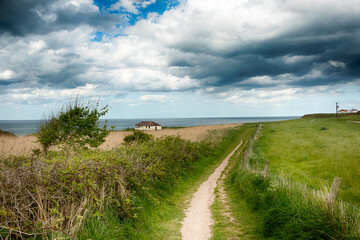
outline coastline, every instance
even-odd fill
[[[211,125],[232,124],[248,123],[261,122],[267,122],[288,120],[300,118],[302,116],[275,116],[268,117],[214,117],[192,118],[139,118],[109,119],[101,119],[99,124],[105,124],[105,120],[109,121],[107,123],[109,130],[113,125],[115,130],[124,130],[130,128],[134,128],[135,124],[141,121],[154,121],[165,127],[171,128],[172,127],[182,127],[205,126]],[[36,133],[40,125],[41,120],[0,120],[0,129],[6,131],[10,132],[18,136],[24,136]]]

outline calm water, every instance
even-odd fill
[[[290,116],[288,117],[245,117],[237,118],[233,117],[225,118],[166,118],[138,119],[108,119],[108,126],[115,126],[115,130],[122,130],[128,128],[134,128],[135,124],[141,121],[154,121],[166,127],[178,127],[182,126],[185,127],[189,126],[208,125],[220,124],[241,123],[263,122],[278,121],[295,119],[300,117],[294,116]],[[36,133],[41,121],[39,120],[0,120],[0,129],[6,131],[12,132],[14,134],[19,136]],[[106,120],[101,120],[102,124]]]

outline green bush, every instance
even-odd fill
[[[45,154],[51,146],[60,146],[67,149],[78,150],[80,149],[85,150],[89,147],[97,147],[105,141],[105,137],[109,134],[106,124],[100,128],[99,123],[99,118],[107,113],[107,106],[98,110],[98,102],[93,103],[89,102],[85,105],[80,103],[79,102],[77,97],[74,102],[69,102],[68,106],[64,107],[58,114],[51,117],[43,122],[37,135],[38,141],[42,146]]]
[[[124,138],[124,142],[127,144],[134,143],[140,143],[149,141],[153,139],[153,135],[148,134],[143,132],[144,131],[133,131],[133,134],[131,135],[129,135]]]

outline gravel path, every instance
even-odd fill
[[[216,188],[216,183],[220,176],[222,171],[224,170],[227,165],[230,158],[241,145],[242,140],[239,145],[231,152],[215,170],[206,181],[201,184],[201,185],[194,194],[192,200],[191,198],[190,207],[186,211],[186,216],[183,221],[181,230],[182,240],[203,240],[211,238],[212,234],[210,228],[213,223],[210,206],[212,205],[215,197],[214,192],[215,186]]]

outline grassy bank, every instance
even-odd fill
[[[257,219],[256,224],[256,231],[265,238],[278,239],[360,239],[360,224],[359,219],[360,211],[358,207],[346,203],[340,200],[334,203],[327,202],[329,188],[324,190],[326,183],[330,182],[335,175],[343,178],[345,183],[357,187],[359,156],[356,150],[359,139],[359,123],[349,122],[358,119],[353,116],[340,119],[329,118],[325,119],[304,119],[264,124],[259,140],[255,142],[252,155],[247,168],[242,169],[240,158],[231,174],[229,185],[230,196],[236,209],[244,206],[252,212]],[[356,192],[352,193],[350,189],[344,187],[340,192],[340,197],[356,204],[357,199]],[[270,160],[270,172],[267,178],[263,178],[263,172],[265,160]],[[340,147],[345,148],[337,151],[331,149],[336,149]]]
[[[340,177],[342,186],[340,193],[340,197],[346,201],[356,203],[360,203],[360,196],[359,192],[353,191],[349,187],[360,191],[360,153],[359,149],[360,141],[360,124],[352,121],[356,121],[360,117],[356,116],[342,118],[308,119],[303,119],[281,122],[265,123],[262,132],[262,136],[254,148],[255,156],[253,163],[262,166],[266,160],[270,160],[270,170],[278,174],[281,174],[294,180],[302,182],[319,189],[324,185],[330,187],[334,177]]]
[[[139,144],[123,146],[109,151],[86,151],[72,157],[61,152],[52,152],[46,158],[36,155],[25,157],[9,157],[0,161],[1,166],[0,195],[3,200],[0,209],[0,225],[5,226],[0,233],[3,237],[10,233],[13,237],[40,239],[46,236],[53,238],[59,237],[77,239],[166,239],[170,236],[178,237],[179,222],[183,215],[182,211],[185,193],[196,189],[196,184],[201,182],[201,176],[206,177],[236,143],[239,129],[222,132],[217,130],[205,140],[201,142],[192,142],[175,137],[164,137]]]
[[[359,210],[340,203],[328,204],[324,192],[312,191],[304,185],[290,182],[286,179],[273,175],[265,179],[261,172],[238,169],[232,176],[232,183],[242,197],[248,203],[245,205],[255,213],[259,220],[257,223],[259,232],[263,237],[275,239],[360,239],[360,234],[359,229],[360,225],[358,217],[359,215]],[[244,203],[240,201],[239,205]]]

